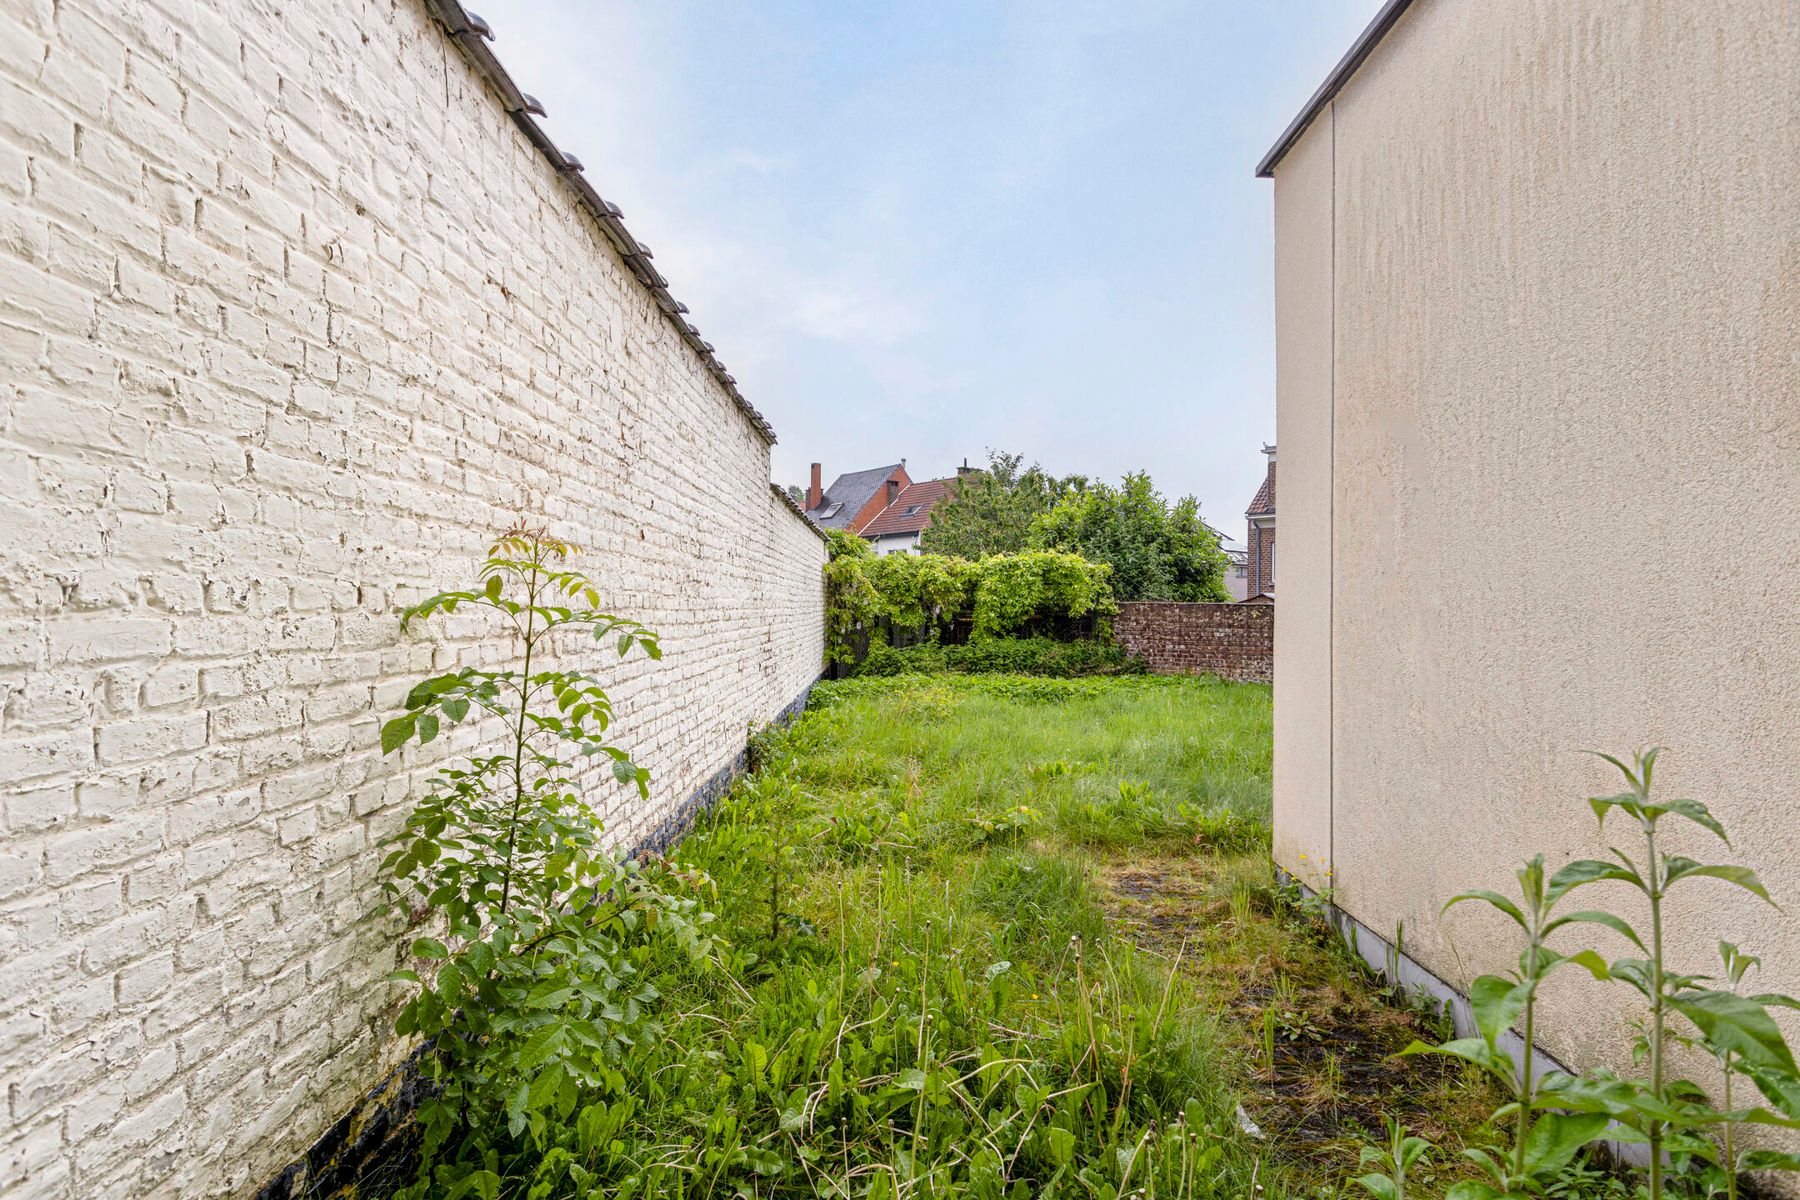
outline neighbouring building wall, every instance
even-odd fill
[[[1708,802],[1734,835],[1734,852],[1683,828],[1672,849],[1755,866],[1787,914],[1722,884],[1685,886],[1672,920],[1678,968],[1706,973],[1724,935],[1766,958],[1758,989],[1800,990],[1800,637],[1800,175],[1800,108],[1794,104],[1800,9],[1787,0],[1704,5],[1566,0],[1520,9],[1461,0],[1419,0],[1274,170],[1282,545],[1275,758],[1276,858],[1286,869],[1322,884],[1321,851],[1340,905],[1388,938],[1404,922],[1406,952],[1455,985],[1517,962],[1510,927],[1474,904],[1439,917],[1442,901],[1466,887],[1511,890],[1514,867],[1540,850],[1554,863],[1631,843],[1623,825],[1601,837],[1582,797],[1618,791],[1620,779],[1581,749],[1667,744],[1659,787]],[[1635,1010],[1621,986],[1578,981],[1572,971],[1553,982],[1539,1018],[1545,1048],[1574,1065],[1624,1065]],[[1616,889],[1581,906],[1625,901]]]
[[[1275,248],[1277,363],[1277,444],[1288,467],[1281,476],[1285,563],[1282,603],[1276,605],[1274,671],[1281,683],[1274,692],[1274,853],[1278,863],[1308,866],[1329,861],[1331,776],[1331,450],[1330,411],[1332,360],[1331,228],[1331,164],[1329,139],[1313,136],[1298,144],[1283,163],[1275,194]]]
[[[378,754],[377,727],[417,676],[501,657],[502,643],[466,613],[401,635],[398,607],[441,587],[465,585],[493,533],[522,519],[577,541],[607,605],[662,632],[660,664],[572,645],[567,655],[613,684],[617,739],[654,773],[649,806],[604,779],[594,787],[616,841],[633,844],[740,756],[748,724],[780,714],[819,674],[822,646],[821,538],[769,485],[769,444],[435,22],[414,0],[385,4],[20,0],[0,16],[0,720],[0,1080],[0,1191],[10,1198],[246,1195],[294,1159],[407,1052],[391,1035],[398,929],[373,917],[379,847],[436,761],[477,743],[474,727],[393,758]]]
[[[872,540],[872,546],[876,554],[883,555],[898,553],[916,553],[920,538],[918,533],[906,533],[880,536]]]
[[[1129,652],[1143,658],[1157,674],[1209,674],[1239,681],[1269,683],[1273,675],[1274,605],[1140,601],[1119,603],[1119,614],[1112,623],[1115,640]]]

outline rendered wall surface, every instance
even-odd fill
[[[397,930],[371,919],[378,849],[434,760],[474,745],[474,728],[398,758],[378,754],[377,724],[421,674],[499,658],[501,643],[463,613],[402,637],[397,608],[439,587],[465,584],[493,532],[524,519],[578,542],[608,606],[662,632],[662,663],[569,652],[616,683],[617,736],[654,774],[650,806],[601,781],[612,837],[631,844],[743,752],[747,724],[776,715],[818,676],[822,649],[821,539],[769,486],[769,448],[419,3],[7,0],[0,4],[0,737],[0,1193],[13,1198],[246,1195],[297,1156],[406,1053],[390,1031]]]
[[[1331,301],[1331,163],[1329,138],[1314,135],[1295,147],[1283,164],[1275,195],[1277,326],[1277,444],[1280,450],[1281,597],[1275,607],[1274,692],[1274,847],[1277,860],[1315,886],[1323,885],[1330,854],[1330,588],[1332,320]]]
[[[1275,171],[1283,550],[1276,705],[1276,856],[1303,877],[1302,849],[1332,841],[1337,902],[1377,932],[1405,926],[1406,951],[1453,984],[1510,966],[1517,950],[1500,923],[1469,905],[1440,920],[1442,900],[1465,887],[1510,888],[1514,866],[1540,850],[1554,863],[1631,843],[1623,825],[1600,837],[1583,797],[1617,791],[1617,775],[1579,750],[1667,744],[1660,786],[1709,803],[1735,836],[1735,853],[1682,831],[1674,850],[1750,863],[1791,913],[1800,900],[1800,236],[1800,8],[1784,0],[1705,5],[1571,0],[1520,6],[1425,0],[1413,7]],[[1703,881],[1676,893],[1673,953],[1681,970],[1707,971],[1723,936],[1765,956],[1764,988],[1800,989],[1800,924],[1732,888]],[[1554,981],[1540,1019],[1545,1048],[1574,1065],[1622,1064],[1636,1012],[1622,987],[1577,983],[1573,972]],[[1331,663],[1328,709],[1295,661]],[[1320,328],[1332,329],[1331,389],[1320,391]],[[1320,780],[1315,747],[1329,746],[1329,780]],[[1595,888],[1582,907],[1626,900]]]

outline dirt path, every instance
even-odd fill
[[[1142,949],[1174,962],[1197,982],[1207,1005],[1223,1015],[1222,1032],[1243,1063],[1240,1087],[1246,1113],[1269,1141],[1273,1157],[1290,1169],[1296,1185],[1333,1187],[1354,1171],[1360,1145],[1381,1137],[1390,1116],[1443,1147],[1446,1161],[1460,1149],[1495,1102],[1484,1083],[1471,1079],[1452,1061],[1436,1057],[1394,1058],[1394,1054],[1415,1039],[1435,1042],[1441,1035],[1429,1017],[1392,1004],[1373,979],[1328,946],[1322,928],[1309,930],[1301,917],[1277,912],[1266,863],[1252,856],[1230,857],[1200,853],[1190,856],[1121,858],[1100,863],[1098,875],[1110,921]]]

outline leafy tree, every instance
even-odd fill
[[[1022,468],[1023,456],[990,449],[987,467],[961,476],[951,497],[933,509],[932,520],[920,539],[922,551],[973,559],[992,554],[1013,554],[1027,549],[1033,520],[1050,509],[1063,497],[1081,492],[1087,481],[1078,475],[1060,479],[1043,471],[1037,464]]]
[[[623,657],[635,648],[655,660],[662,656],[657,635],[637,622],[598,610],[599,594],[587,577],[563,565],[577,547],[537,530],[514,529],[497,539],[470,589],[440,592],[403,611],[402,628],[462,609],[484,612],[518,649],[517,669],[468,666],[419,681],[380,732],[384,754],[431,742],[450,727],[469,721],[465,745],[499,734],[491,751],[453,760],[429,781],[382,864],[383,888],[393,910],[433,921],[437,934],[410,943],[416,965],[389,976],[408,988],[395,1031],[429,1042],[420,1066],[431,1091],[418,1110],[427,1172],[407,1196],[497,1195],[497,1156],[516,1151],[540,1157],[570,1123],[582,1097],[617,1090],[618,1064],[633,1047],[656,1036],[657,990],[639,972],[652,934],[699,956],[708,948],[696,902],[664,888],[675,876],[657,864],[627,861],[607,851],[596,807],[601,782],[583,761],[609,763],[611,778],[648,796],[648,773],[606,737],[614,709],[598,677],[546,664],[571,642],[589,638]]]
[[[1223,578],[1227,562],[1214,533],[1198,517],[1198,502],[1190,496],[1168,505],[1146,472],[1128,473],[1117,487],[1100,482],[1063,495],[1053,507],[1033,520],[1029,540],[1032,547],[1077,553],[1089,560],[1111,565],[1113,593],[1121,600],[1229,601],[1230,597]]]

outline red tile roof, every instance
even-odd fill
[[[1275,512],[1275,479],[1272,465],[1247,511],[1246,516],[1256,516]]]
[[[951,478],[914,482],[902,490],[896,500],[884,509],[859,532],[866,538],[889,535],[921,532],[929,525],[932,509],[941,501],[953,493],[956,480]]]

